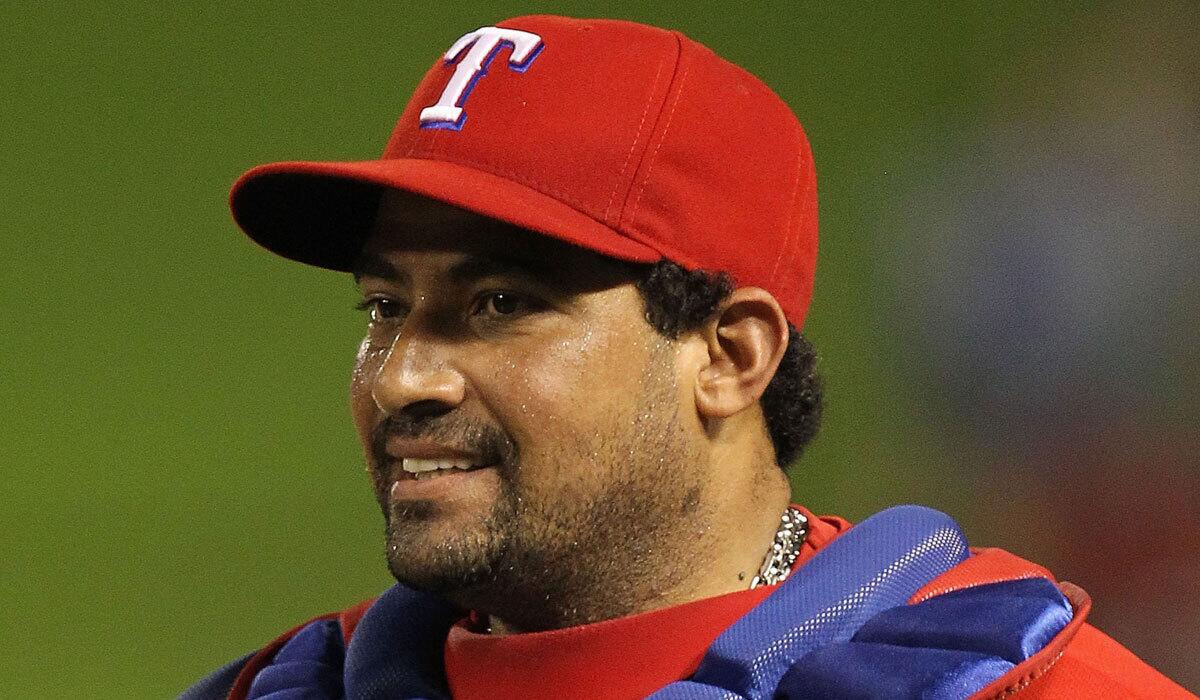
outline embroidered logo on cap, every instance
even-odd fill
[[[507,47],[512,49],[507,64],[511,70],[521,73],[525,72],[545,47],[540,36],[524,31],[488,26],[468,33],[455,42],[443,57],[447,65],[458,63],[452,76],[437,103],[422,110],[420,114],[420,128],[460,130],[467,119],[464,104],[478,81],[486,74],[491,63],[501,49]]]

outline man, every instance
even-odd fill
[[[1046,570],[995,549],[970,553],[952,520],[917,506],[889,510],[854,527],[792,505],[784,471],[815,432],[822,400],[811,348],[799,333],[811,296],[817,242],[815,174],[806,138],[791,111],[764,84],[680,34],[624,22],[525,16],[469,32],[451,46],[418,87],[379,160],[354,163],[282,163],[255,168],[234,184],[234,216],[253,240],[286,257],[355,275],[368,319],[351,382],[352,413],[386,524],[388,563],[399,584],[378,599],[305,623],[198,684],[185,697],[932,697],[1189,696],[1084,621],[1091,602],[1076,586],[1055,584]]]

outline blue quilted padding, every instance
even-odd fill
[[[342,682],[344,650],[340,628],[336,620],[320,620],[307,625],[287,642],[276,654],[271,664],[262,669],[255,677],[247,696],[249,700],[317,700],[342,697]]]
[[[971,652],[939,649],[918,649],[882,644],[839,643],[815,651],[804,658],[782,678],[775,698],[836,700],[883,698],[900,700],[908,698],[931,700],[946,698],[966,698],[1013,667],[1012,663],[989,655]]]

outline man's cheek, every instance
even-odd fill
[[[385,348],[378,345],[373,344],[369,336],[362,340],[356,352],[351,375],[351,387],[352,395],[369,392],[370,385],[378,374],[383,358]]]
[[[575,368],[544,367],[531,373],[513,389],[504,412],[508,415],[507,428],[521,447],[523,460],[534,458],[534,454],[543,454],[550,462],[578,461],[580,452],[589,452],[598,434],[610,434],[613,429],[612,422],[627,413],[625,404],[630,390],[607,377],[574,372]]]
[[[372,395],[372,382],[378,371],[378,367],[370,367],[369,356],[362,350],[367,347],[367,341],[364,341],[353,370],[350,386],[350,399],[349,406],[353,422],[368,459],[370,455],[371,432],[377,420],[378,408]]]

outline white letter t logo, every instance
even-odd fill
[[[460,130],[465,122],[466,116],[463,106],[475,85],[487,72],[489,66],[502,47],[512,48],[507,67],[516,72],[525,72],[544,47],[540,36],[518,30],[493,27],[484,27],[465,35],[455,42],[444,57],[447,65],[459,61],[451,78],[436,104],[423,109],[420,114],[420,128],[430,128]]]

